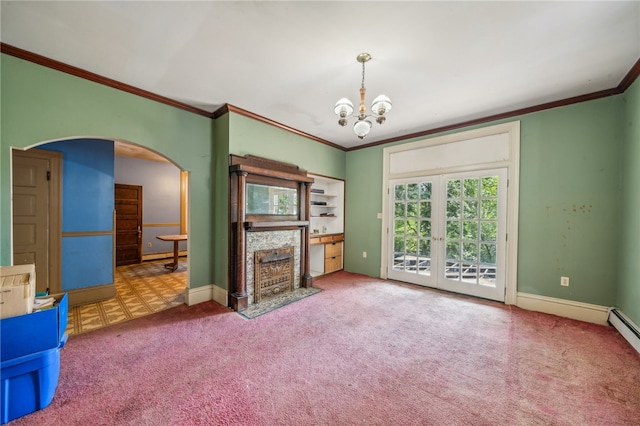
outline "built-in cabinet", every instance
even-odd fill
[[[343,269],[344,235],[344,181],[323,176],[309,174],[308,176],[314,179],[310,194],[310,238],[309,242],[310,270],[312,276],[318,276]]]
[[[316,276],[333,272],[343,269],[343,257],[344,233],[330,235],[314,236],[310,237],[310,267],[312,276]]]

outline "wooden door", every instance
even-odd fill
[[[13,265],[35,264],[36,272],[36,292],[60,292],[60,286],[60,171],[60,166],[62,157],[60,153],[44,150],[33,149],[26,151],[14,150],[12,154],[13,228]]]
[[[115,184],[116,235],[116,266],[138,263],[142,262],[142,186],[119,184]]]

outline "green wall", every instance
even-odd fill
[[[621,139],[619,118],[622,112],[622,102],[619,96],[540,112],[522,117],[518,277],[518,291],[612,307],[616,297],[620,195],[619,186],[620,152]],[[570,287],[560,287],[559,282],[562,275],[571,277]]]
[[[608,306],[615,305],[616,297],[620,193],[619,187],[620,148],[622,140],[619,121],[623,110],[622,97],[616,96],[535,113],[474,127],[483,127],[507,121],[521,120],[521,157],[518,271],[518,291],[540,295]],[[346,239],[349,249],[345,255],[345,268],[350,271],[375,276],[380,274],[381,220],[376,217],[381,210],[383,145],[349,152],[346,157]],[[561,274],[571,278],[570,287],[559,286]],[[362,258],[362,251],[367,251],[367,258]],[[460,132],[471,128],[455,130]]]
[[[624,134],[624,143],[622,151],[622,196],[620,256],[620,272],[618,288],[617,304],[635,323],[640,325],[640,167],[640,79],[636,81],[624,94],[625,111],[622,126]]]
[[[340,179],[345,179],[345,151],[314,141],[277,127],[266,124],[238,114],[230,114],[230,153],[241,155],[251,154],[294,164],[312,173]]]
[[[214,127],[211,119],[188,112],[3,54],[0,57],[0,107],[2,112],[0,126],[0,265],[10,265],[10,153],[11,147],[30,148],[47,141],[85,137],[128,141],[148,148],[169,158],[181,168],[190,172],[190,265],[189,284],[192,288],[213,283],[212,245],[211,241],[212,229],[213,183],[211,174],[213,157]]]
[[[349,271],[380,277],[381,247],[381,234],[382,220],[377,218],[377,214],[382,212],[382,186],[383,146],[369,148],[347,152],[346,159],[345,200],[345,239],[344,268]],[[363,258],[362,253],[367,251],[367,257]]]
[[[212,238],[211,243],[214,247],[215,284],[221,288],[228,289],[228,248],[229,240],[228,236],[229,230],[228,220],[229,204],[229,180],[228,162],[229,154],[229,119],[230,114],[226,114],[215,120],[215,131],[216,135],[215,156],[214,179],[213,185],[214,189],[214,213],[213,222],[215,239]]]

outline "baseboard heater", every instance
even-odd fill
[[[610,308],[608,316],[608,322],[619,331],[626,340],[640,353],[640,328],[635,324],[619,310],[615,308]]]

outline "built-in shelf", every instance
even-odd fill
[[[344,181],[324,176],[316,175],[310,173],[308,176],[314,179],[310,195],[310,233],[318,233],[327,234],[344,232]],[[323,213],[331,213],[332,216],[323,215]],[[327,204],[313,204],[313,202],[325,203]]]
[[[310,258],[310,272],[313,277],[343,269],[344,223],[344,180],[309,174],[314,180],[310,197],[310,244],[309,248]],[[313,189],[319,189],[323,193],[314,192]],[[321,215],[329,212],[332,216]],[[313,204],[314,201],[325,204]]]

